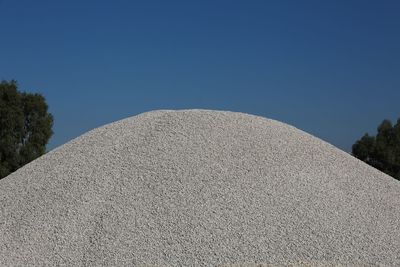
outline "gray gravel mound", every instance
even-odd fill
[[[400,266],[400,183],[327,143],[289,125],[260,117],[238,113],[200,110],[149,112],[95,129],[48,153],[0,181],[0,266],[170,266],[282,266],[299,263],[299,266],[375,266]]]

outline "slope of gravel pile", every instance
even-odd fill
[[[337,265],[377,265],[400,266],[400,183],[323,141],[286,124],[255,116],[238,113],[200,110],[154,111],[113,123],[91,131],[36,160],[0,181],[0,266],[131,266],[135,265],[182,266],[251,266],[294,263],[332,266]]]

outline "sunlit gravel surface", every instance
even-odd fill
[[[363,266],[400,266],[400,182],[380,172],[327,143],[291,126],[272,120],[240,113],[199,110],[149,112],[95,129],[48,153],[0,181],[0,266],[176,266],[253,266],[273,264],[281,266],[291,263],[303,263]]]

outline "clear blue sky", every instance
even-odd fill
[[[55,118],[54,135],[47,148],[52,149],[97,126],[150,110],[165,109],[200,108],[230,110],[256,114],[286,122],[315,135],[349,152],[353,142],[366,132],[375,133],[376,127],[384,117],[393,121],[400,116],[400,1],[281,1],[92,1],[0,0],[0,79],[17,79],[20,90],[43,93]]]

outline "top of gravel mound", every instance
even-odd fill
[[[91,131],[48,153],[0,181],[0,266],[18,265],[119,266],[145,265],[168,266],[217,266],[255,266],[286,265],[290,263],[294,266],[375,265],[400,266],[400,183],[327,143],[289,125],[260,117],[238,113],[201,110],[153,111],[113,123]]]

